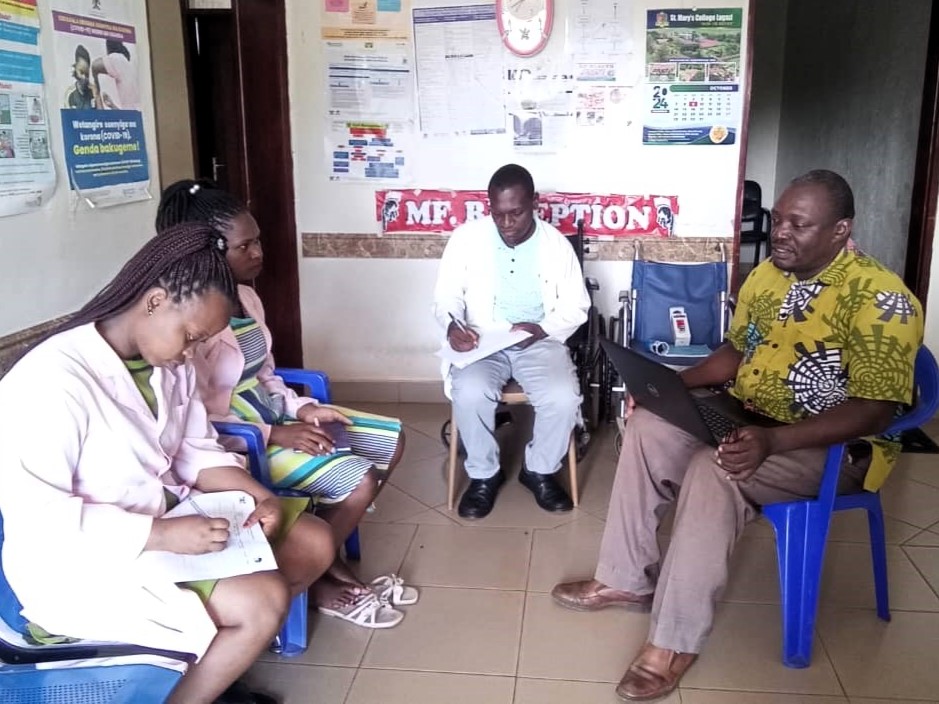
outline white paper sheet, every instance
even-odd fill
[[[479,344],[475,349],[465,352],[458,352],[452,349],[445,340],[440,350],[435,354],[457,368],[463,368],[472,363],[504,349],[515,345],[531,336],[529,332],[522,330],[511,331],[507,330],[486,331],[480,335]]]
[[[245,529],[243,525],[256,506],[253,497],[240,490],[200,494],[184,501],[166,514],[166,518],[196,515],[204,515],[214,518],[226,518],[229,522],[229,541],[223,551],[198,555],[186,555],[162,551],[146,551],[138,559],[138,563],[144,570],[151,571],[176,582],[223,578],[278,568],[270,545],[259,523]]]

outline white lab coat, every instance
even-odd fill
[[[509,322],[495,318],[496,277],[497,273],[495,239],[499,235],[490,215],[458,227],[450,237],[440,262],[434,296],[433,312],[439,324],[445,329],[450,325],[450,313],[481,331],[510,328]],[[586,321],[590,300],[584,284],[583,274],[575,252],[565,236],[550,224],[536,218],[536,230],[532,237],[537,243],[544,315],[540,325],[549,338],[564,342]],[[442,369],[443,376],[448,382],[449,364],[444,362]]]
[[[158,415],[155,419],[121,359],[98,333],[94,325],[86,325],[54,336],[28,353],[0,382],[0,511],[4,519],[3,570],[23,606],[23,615],[52,633],[96,640],[110,640],[203,654],[217,631],[197,595],[139,570],[137,560],[149,536],[152,520],[166,511],[164,488],[184,499],[202,468],[244,465],[240,457],[222,451],[197,393],[191,365],[154,370],[151,380],[158,402]]]

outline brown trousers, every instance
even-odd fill
[[[769,456],[751,478],[744,482],[730,481],[715,459],[715,449],[647,411],[637,407],[627,423],[610,502],[595,578],[607,586],[640,594],[655,593],[648,641],[657,646],[681,652],[699,653],[712,627],[716,603],[727,583],[730,555],[746,524],[758,517],[760,505],[816,497],[824,467],[826,448],[803,449]],[[662,566],[656,534],[661,519],[677,496],[677,505],[670,543]],[[866,468],[845,462],[839,485],[839,494],[861,491]]]

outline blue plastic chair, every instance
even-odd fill
[[[282,496],[309,498],[308,494],[301,491],[275,487],[272,480],[263,437],[260,429],[250,423],[214,422],[218,434],[241,438],[244,442],[250,470],[255,480]],[[272,649],[282,656],[293,657],[302,654],[308,647],[307,618],[308,605],[305,591],[294,598],[282,629]],[[323,403],[331,403],[331,394],[327,375],[321,371],[277,368],[274,372],[287,383],[304,385],[309,396]],[[346,558],[357,561],[361,559],[359,534],[357,527],[345,542]]]
[[[783,662],[787,667],[804,668],[810,664],[822,566],[832,512],[859,509],[867,510],[869,526],[878,618],[890,621],[884,519],[879,492],[866,492],[838,496],[836,492],[845,446],[842,442],[829,448],[819,494],[817,499],[765,505],[762,514],[775,526],[782,606],[783,634]],[[932,418],[939,406],[939,369],[931,352],[924,345],[917,353],[914,376],[916,390],[914,407],[894,421],[888,432],[895,433],[918,427]]]
[[[61,702],[89,704],[162,704],[182,677],[182,672],[151,664],[95,664],[96,660],[125,656],[150,655],[191,663],[195,655],[146,648],[129,644],[80,641],[72,644],[31,646],[19,637],[27,622],[21,614],[22,606],[6,579],[0,562],[0,704],[51,704]],[[0,515],[0,553],[3,541],[3,521]],[[72,661],[84,661],[80,667],[72,666]],[[61,667],[55,667],[55,663],[62,663]]]

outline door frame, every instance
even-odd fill
[[[296,223],[293,159],[291,137],[285,0],[233,0],[232,10],[189,10],[187,0],[180,0],[183,32],[190,14],[215,12],[233,13],[238,85],[246,204],[261,228],[267,267],[254,283],[265,304],[266,322],[276,343],[277,361],[282,366],[303,367],[302,328],[300,309],[299,261],[298,233]],[[187,86],[192,107],[191,62],[187,43],[186,48]],[[190,116],[194,155],[199,155],[194,110]],[[196,177],[211,177],[199,173],[196,162]],[[263,142],[263,149],[252,146]]]
[[[937,202],[939,198],[939,7],[934,3],[930,19],[917,150],[911,201],[910,221],[904,275],[904,281],[926,308],[931,271],[933,244],[937,220]]]

